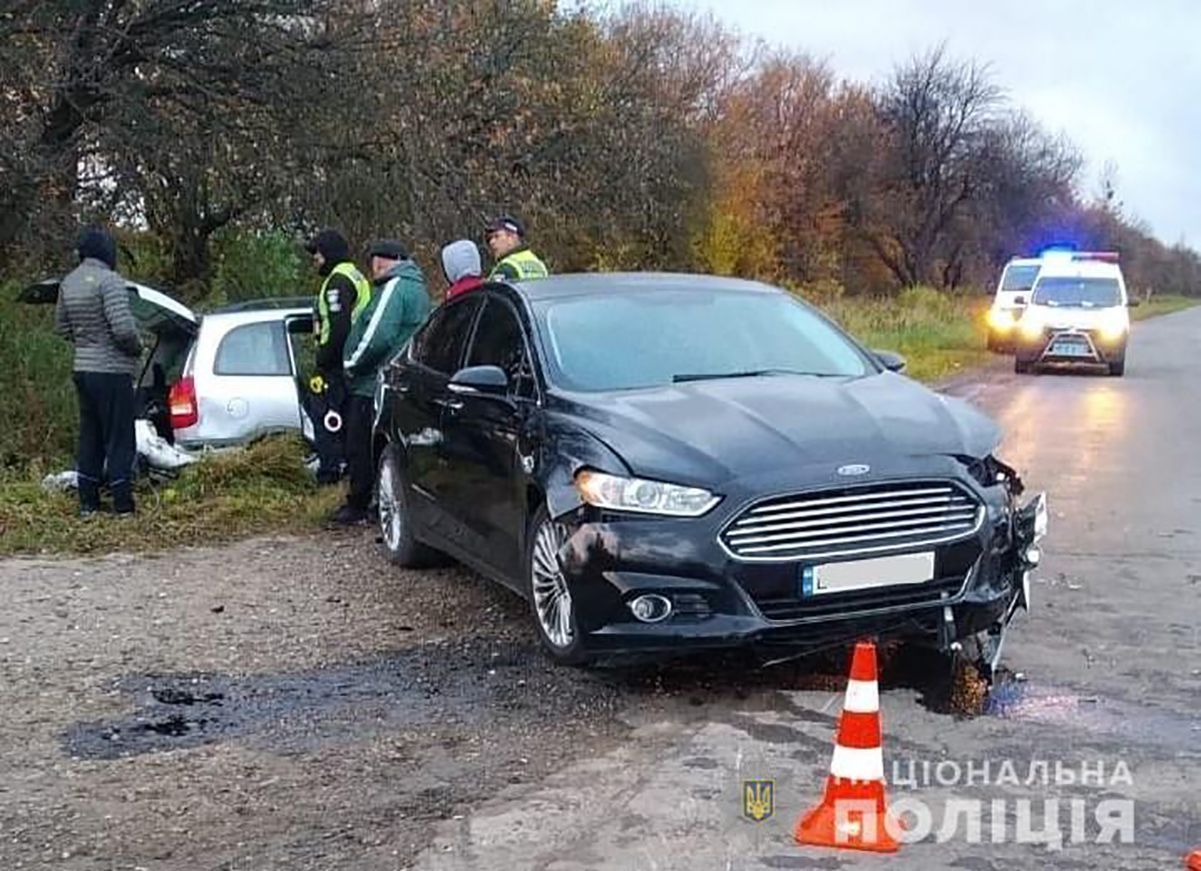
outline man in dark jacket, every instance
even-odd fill
[[[353,321],[370,301],[370,285],[351,260],[347,241],[337,230],[323,229],[305,246],[323,280],[314,303],[314,324],[317,376],[311,384],[313,396],[308,405],[314,427],[316,447],[319,459],[318,481],[332,484],[340,478],[344,451],[342,431],[346,393],[342,360],[345,343]]]
[[[366,519],[374,480],[374,465],[372,461],[372,429],[374,418],[374,398],[378,372],[425,321],[429,313],[430,304],[423,274],[401,244],[392,240],[379,240],[368,249],[374,283],[371,301],[352,325],[345,347],[344,368],[350,392],[346,407],[346,452],[350,480],[346,503],[333,516],[334,521],[343,524],[356,524]]]
[[[55,331],[74,346],[73,378],[78,396],[80,427],[77,460],[78,488],[81,517],[92,516],[100,507],[100,484],[106,470],[114,508],[117,514],[131,514],[135,510],[133,487],[135,397],[133,379],[137,371],[142,346],[125,281],[116,273],[117,251],[114,238],[102,228],[92,227],[81,233],[76,248],[80,264],[61,281],[55,315]]]

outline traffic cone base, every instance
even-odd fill
[[[883,780],[867,781],[847,780],[831,776],[827,780],[825,793],[820,804],[800,819],[794,832],[795,838],[801,844],[892,853],[899,849],[899,844],[891,833],[901,831],[898,823],[887,811]]]
[[[871,642],[859,642],[854,649],[844,707],[840,716],[833,755],[823,797],[818,806],[801,817],[795,826],[794,837],[800,844],[888,853],[896,852],[900,846],[893,833],[901,831],[897,821],[889,815],[886,804],[875,645]]]

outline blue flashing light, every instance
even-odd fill
[[[1062,248],[1046,248],[1040,253],[1039,258],[1048,262],[1069,262],[1073,260],[1075,253],[1072,249]]]

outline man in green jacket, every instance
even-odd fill
[[[380,240],[367,249],[374,282],[369,304],[354,318],[344,346],[343,367],[349,388],[344,419],[349,486],[346,502],[332,517],[336,523],[347,525],[366,521],[374,477],[372,458],[372,430],[374,418],[374,397],[378,372],[425,321],[430,311],[430,303],[423,273],[398,241]]]

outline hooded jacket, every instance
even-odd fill
[[[317,335],[316,363],[318,370],[327,376],[334,376],[341,373],[344,349],[359,300],[359,291],[354,280],[341,270],[335,273],[335,269],[343,264],[352,265],[348,244],[338,231],[322,230],[313,240],[307,250],[323,255],[323,263],[319,271],[324,280],[314,307],[315,326]],[[328,311],[328,325],[323,323],[322,311]]]
[[[132,375],[137,371],[142,346],[137,323],[132,313],[129,291],[124,280],[105,262],[92,256],[84,256],[79,266],[61,280],[55,313],[55,332],[73,344],[74,350],[73,370],[79,372],[110,373]],[[87,248],[93,253],[105,253],[92,248]]]
[[[371,301],[354,322],[346,341],[343,363],[351,394],[363,397],[373,397],[377,370],[390,359],[425,321],[430,311],[430,304],[423,273],[414,261],[407,259],[399,261],[375,283]]]
[[[445,299],[450,300],[463,293],[478,288],[483,284],[481,259],[478,248],[469,240],[458,240],[443,247],[441,254],[443,273],[449,285]]]

